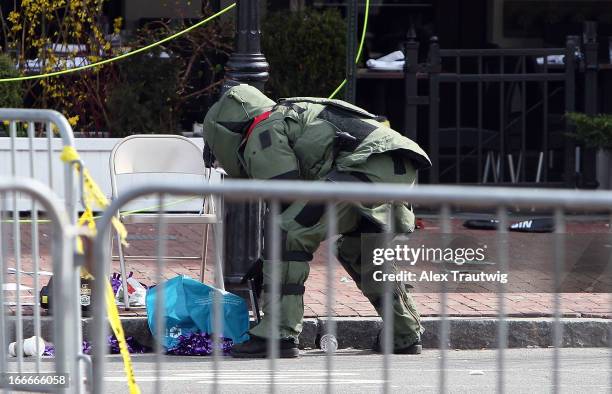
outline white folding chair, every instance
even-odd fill
[[[202,181],[211,181],[211,169],[205,167],[202,157],[202,149],[192,141],[187,138],[176,135],[133,135],[123,139],[114,146],[109,161],[112,195],[113,200],[119,196],[119,186],[118,177],[124,175],[131,175],[132,179],[139,175],[152,174],[162,179],[169,175],[174,179],[179,175],[184,176],[201,177]],[[196,213],[164,213],[164,223],[175,224],[204,224],[204,230],[201,256],[191,257],[181,257],[163,256],[164,259],[186,259],[201,258],[200,281],[204,281],[206,265],[206,258],[208,243],[209,226],[218,222],[211,196],[204,196],[201,211]],[[128,215],[118,214],[120,221],[125,224],[156,224],[159,218],[159,213],[142,213],[136,212]],[[126,259],[150,260],[155,259],[147,256],[125,256],[117,233],[118,255],[122,278],[123,288],[127,289],[127,272]],[[124,308],[129,310],[128,295],[124,290]],[[219,265],[215,270],[215,276],[222,275]],[[153,175],[146,175],[148,182]]]

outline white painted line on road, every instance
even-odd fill
[[[228,385],[267,385],[271,384],[271,375],[269,370],[252,370],[248,371],[220,371],[216,374],[218,383]],[[274,384],[283,385],[321,385],[327,383],[327,371],[321,370],[319,371],[303,371],[277,372],[275,376],[275,380]],[[155,376],[142,376],[142,372],[136,372],[137,382],[174,381],[191,381],[202,384],[212,384],[215,379],[214,373],[207,371],[195,373],[167,373],[159,377]],[[378,385],[383,383],[383,380],[369,379],[362,379],[358,373],[340,372],[334,372],[332,383],[336,385]],[[106,376],[105,380],[111,382],[121,382],[125,381],[125,376]],[[153,371],[146,371],[150,373]]]

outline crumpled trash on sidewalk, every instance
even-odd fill
[[[130,272],[127,279],[128,293],[128,301],[131,307],[141,307],[145,306],[145,302],[147,286],[137,281],[133,276],[133,272]],[[124,303],[123,287],[122,285],[121,274],[115,272],[110,278],[111,286],[115,295],[116,304],[122,306]]]

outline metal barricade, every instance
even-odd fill
[[[99,222],[99,231],[94,247],[95,277],[108,277],[109,260],[108,240],[111,220],[121,207],[136,198],[146,195],[158,195],[160,208],[166,195],[210,194],[230,200],[263,199],[269,202],[272,224],[272,261],[280,261],[280,244],[279,215],[281,202],[304,200],[325,205],[328,239],[335,235],[337,227],[337,202],[355,202],[372,203],[406,201],[419,206],[438,209],[442,233],[451,234],[451,209],[456,206],[494,209],[500,222],[496,236],[501,246],[499,254],[500,270],[508,265],[507,243],[503,242],[507,235],[508,209],[523,208],[530,209],[549,209],[554,212],[555,232],[564,240],[565,209],[612,212],[612,192],[562,190],[524,189],[448,186],[418,186],[412,188],[401,185],[345,183],[266,181],[227,181],[223,184],[211,184],[189,187],[161,185],[151,185],[128,191],[112,203]],[[97,283],[94,289],[94,367],[93,392],[104,393],[108,391],[106,375],[108,361],[104,344],[106,340],[106,307],[104,303],[104,287]],[[449,323],[447,291],[441,291],[439,342],[439,360],[437,390],[446,393],[453,383],[449,378],[448,363]],[[497,392],[504,392],[506,374],[505,353],[508,346],[507,316],[503,301],[507,290],[501,282],[498,297],[500,307],[497,312]],[[162,363],[169,361],[163,357],[162,348],[158,343],[154,360],[146,359],[145,370],[153,375],[140,380],[144,392],[171,392],[171,387],[163,385],[181,378],[167,376]],[[207,386],[197,386],[204,391],[222,392],[224,381],[240,382],[241,375],[226,373],[233,368],[223,362],[218,346],[216,346],[208,378],[201,378]],[[552,391],[560,391],[560,348],[562,344],[562,325],[559,292],[554,292]],[[393,386],[392,365],[393,324],[385,323],[382,341],[382,377],[378,381],[383,392],[398,392],[398,386]],[[287,365],[278,363],[275,356],[279,354],[278,343],[270,341],[268,368],[263,369],[270,392],[278,391],[279,373]],[[333,247],[330,242],[327,258],[327,315],[331,318],[334,300],[335,283],[332,279],[335,264]],[[335,381],[334,368],[338,358],[328,351],[325,366],[326,390],[331,393]],[[279,276],[279,264],[271,264],[271,298],[276,299],[280,293]],[[166,244],[164,216],[162,211],[158,224],[158,256],[164,255]],[[278,302],[269,316],[272,320],[270,338],[278,337]],[[387,311],[386,316],[391,316],[391,286],[387,286],[383,299],[383,310]],[[555,258],[552,276],[555,283],[560,281],[562,259]],[[215,298],[213,318],[220,333],[220,302]],[[156,271],[156,280],[161,280],[164,267],[159,256]],[[336,329],[333,318],[325,326],[328,333],[334,335]],[[563,244],[559,243],[555,245],[555,257],[564,256]],[[215,228],[218,243],[223,232],[222,223]],[[161,316],[162,302],[158,296],[156,304],[157,316]],[[159,322],[157,335],[166,332]],[[199,369],[206,370],[210,364],[199,364]],[[136,381],[142,371],[136,368]],[[215,344],[221,340],[215,336]],[[294,367],[300,368],[299,362]]]
[[[82,356],[79,298],[79,283],[75,281],[77,269],[73,263],[75,231],[60,201],[48,187],[38,181],[24,178],[0,177],[0,283],[4,284],[0,296],[0,372],[2,376],[0,391],[22,390],[48,392],[83,392],[83,384],[79,366],[80,362],[89,361]],[[22,193],[32,200],[33,206],[44,210],[47,224],[43,231],[50,236],[49,243],[43,247],[50,249],[54,282],[53,291],[49,296],[53,306],[53,316],[42,319],[39,301],[39,252],[36,232],[32,232],[31,259],[24,253],[28,243],[20,238],[19,214],[16,208],[9,208],[7,195],[14,197],[16,193]],[[26,334],[53,341],[56,354],[52,363],[42,362],[39,356],[29,357],[28,362],[24,358],[24,338]],[[26,284],[34,288],[33,314],[30,321],[23,314],[22,288]],[[9,272],[16,277],[14,294],[9,294],[6,279]],[[10,342],[15,342],[15,358],[10,357],[7,350]],[[35,354],[41,354],[44,344],[35,340]],[[32,265],[26,268],[21,264],[23,259],[32,260]],[[6,308],[14,305],[15,316],[10,316]],[[34,216],[31,224],[36,227],[38,218]],[[38,374],[48,374],[47,377],[21,374]],[[17,373],[11,377],[4,376],[5,373]],[[8,298],[15,300],[9,303]]]
[[[0,140],[1,145],[8,144],[9,156],[3,156],[0,162],[0,176],[27,177],[39,180],[47,184],[50,189],[63,198],[71,222],[75,222],[77,213],[77,191],[72,163],[63,164],[60,160],[60,155],[64,146],[75,146],[72,128],[66,118],[60,113],[54,110],[36,109],[14,109],[0,108],[0,122],[8,122],[9,138]],[[32,214],[36,216],[36,209],[20,202],[16,207],[21,211],[32,209]],[[54,136],[56,132],[61,139],[61,145]],[[58,176],[59,171],[63,166],[63,176]],[[3,151],[7,148],[3,146]],[[40,160],[43,156],[45,160]]]
[[[73,163],[61,162],[60,155],[65,147],[75,145],[72,128],[66,118],[57,111],[41,109],[18,109],[0,108],[0,121],[8,126],[8,138],[0,139],[1,148],[0,157],[0,176],[9,176],[15,179],[36,179],[46,186],[45,191],[51,190],[63,204],[62,212],[66,212],[68,223],[76,223],[78,194]],[[20,289],[25,275],[31,276],[33,282],[31,307],[34,316],[39,318],[41,310],[39,299],[41,284],[41,233],[39,226],[43,220],[39,220],[39,211],[46,211],[47,207],[30,193],[16,190],[4,195],[4,207],[12,210],[11,229],[13,235],[15,268],[13,273],[15,286]],[[81,307],[78,301],[80,277],[80,269],[71,264],[75,248],[75,242],[64,243],[61,247],[56,245],[58,241],[52,240],[52,247],[65,249],[70,257],[63,262],[68,268],[56,273],[57,262],[47,276],[54,276],[55,287],[62,287],[61,297],[71,300],[62,304],[62,309],[73,308],[68,315],[75,317],[63,321],[67,338],[72,347],[67,354],[81,354]],[[27,243],[20,238],[30,232],[30,243],[32,263],[29,270],[24,271],[21,247]],[[23,314],[23,308],[28,306],[18,296],[15,308],[16,320],[21,321]],[[76,382],[80,381],[79,368],[70,371],[71,379]],[[30,211],[30,217],[22,220],[19,214],[24,211]],[[40,325],[36,324],[34,335],[40,336]],[[18,341],[23,339],[18,329]],[[8,273],[3,266],[4,274]]]

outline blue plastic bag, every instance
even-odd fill
[[[223,321],[223,330],[221,336],[232,340],[234,344],[241,343],[249,339],[247,332],[249,328],[249,318],[248,311],[245,301],[239,296],[207,285],[186,276],[179,276],[164,282],[164,305],[162,309],[164,314],[163,319],[166,323],[166,330],[163,338],[156,338],[168,349],[172,349],[178,345],[180,335],[187,337],[192,333],[197,332],[213,334],[213,297],[216,291],[221,295],[221,302]],[[157,332],[156,327],[155,304],[159,286],[155,286],[147,291],[146,300],[147,319],[150,330],[155,337]]]

